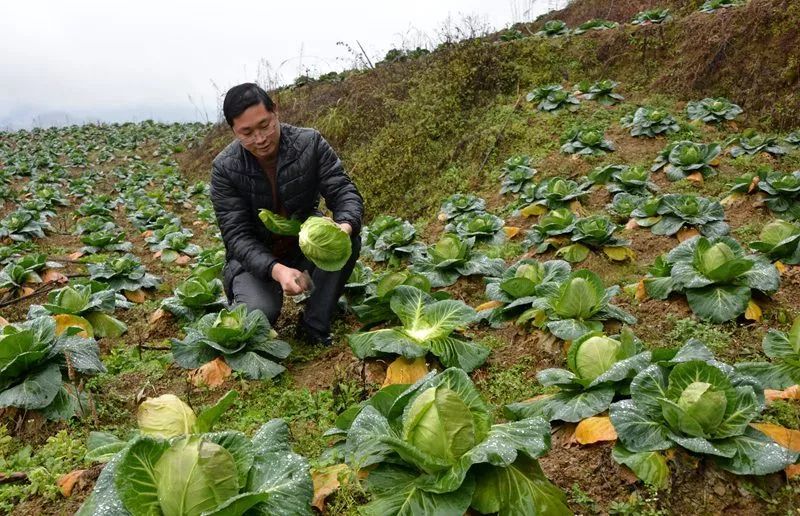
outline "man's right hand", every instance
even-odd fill
[[[306,280],[301,271],[277,263],[273,266],[272,273],[272,278],[280,284],[284,293],[290,296],[298,295],[310,288]]]

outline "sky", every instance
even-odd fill
[[[138,121],[150,118],[166,121],[216,121],[222,96],[229,87],[242,82],[271,79],[286,84],[302,73],[313,75],[350,68],[354,57],[340,41],[357,50],[359,42],[372,61],[380,60],[390,48],[437,44],[437,34],[448,18],[457,26],[466,16],[498,31],[514,22],[530,20],[552,8],[560,7],[567,0],[411,0],[380,2],[361,0],[260,2],[236,0],[140,0],[136,1],[62,0],[0,1],[0,123],[0,128],[14,129],[97,121]]]

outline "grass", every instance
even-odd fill
[[[668,321],[674,325],[672,329],[665,337],[665,343],[670,343],[676,346],[683,345],[688,339],[696,339],[704,343],[713,350],[720,350],[729,346],[731,341],[731,333],[709,324],[691,318],[677,319],[673,316],[668,316]]]
[[[761,415],[761,419],[765,422],[779,425],[791,429],[800,430],[800,400],[775,400],[768,405],[765,412]]]
[[[576,482],[571,487],[569,495],[569,501],[585,510],[590,514],[595,514],[599,512],[599,508],[597,502],[584,491],[581,488]]]
[[[524,244],[518,241],[507,241],[499,245],[491,245],[481,248],[482,247],[477,248],[489,258],[501,258],[505,260],[512,260],[524,254],[525,248]]]
[[[638,492],[632,493],[626,501],[616,501],[611,503],[608,509],[608,513],[612,515],[637,516],[667,516],[669,512],[658,507],[660,499],[658,492],[652,491],[643,495]]]
[[[84,466],[85,446],[85,433],[78,429],[62,430],[47,439],[43,445],[36,447],[25,445],[9,436],[5,424],[0,429],[0,470],[11,472],[25,472],[30,480],[26,483],[6,484],[0,485],[0,511],[8,513],[14,509],[20,499],[39,497],[49,500],[56,500],[62,497],[56,482],[64,474]]]
[[[495,419],[502,419],[502,407],[513,402],[528,399],[548,391],[536,382],[532,374],[534,370],[532,361],[524,356],[519,362],[510,367],[490,366],[484,375],[480,376],[475,383],[484,398],[495,410]]]
[[[744,243],[752,242],[758,240],[761,230],[765,224],[764,221],[756,220],[745,224],[736,228],[732,231],[733,235],[740,241]]]

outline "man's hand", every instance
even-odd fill
[[[306,280],[301,271],[277,263],[273,266],[272,273],[272,278],[281,285],[283,291],[286,295],[293,296],[298,295],[310,288]]]
[[[349,235],[352,235],[352,227],[349,223],[345,222],[341,223],[337,223],[331,218],[329,217],[322,217],[333,222],[337,224],[338,227],[344,231]]]
[[[345,222],[343,223],[339,223],[338,226],[349,235],[352,235],[352,227],[349,223]]]

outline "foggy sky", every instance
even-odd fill
[[[0,2],[0,128],[98,121],[135,121],[151,118],[173,121],[216,119],[220,94],[235,84],[264,78],[262,62],[268,61],[282,83],[287,83],[310,68],[312,75],[352,67],[353,57],[336,41],[343,41],[355,48],[358,39],[372,60],[380,60],[390,48],[411,44],[436,44],[436,31],[449,16],[456,22],[464,15],[478,16],[488,25],[498,30],[516,21],[532,19],[564,0],[463,0],[370,2],[365,0],[268,2],[188,0],[146,0],[118,2],[83,0],[72,2],[35,0],[19,1],[8,0]]]

